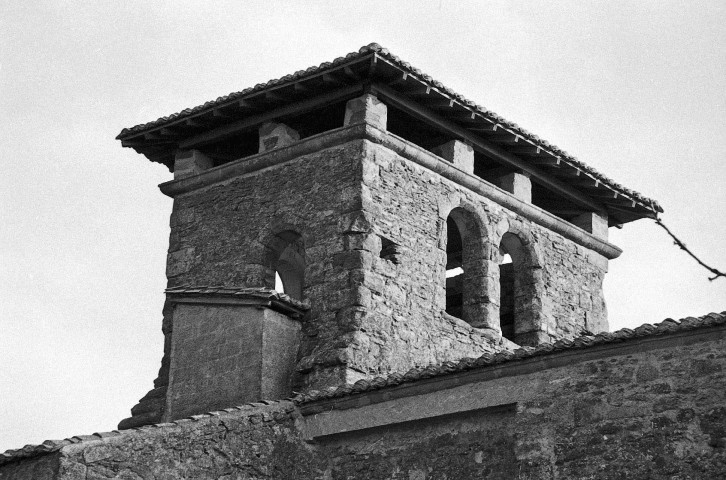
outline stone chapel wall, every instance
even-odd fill
[[[550,479],[694,478],[703,479],[726,477],[726,344],[725,313],[715,317],[720,323],[698,328],[669,328],[640,327],[635,333],[620,332],[605,343],[575,347],[531,357],[517,357],[447,374],[433,374],[378,390],[372,381],[356,393],[329,399],[256,403],[140,429],[73,438],[55,451],[0,464],[0,480],[50,479],[67,480],[119,478],[272,479],[288,478],[338,480],[415,478]],[[687,319],[692,326],[703,322],[698,319]]]

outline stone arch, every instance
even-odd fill
[[[278,277],[281,282],[284,293],[298,300],[302,300],[305,283],[305,269],[306,265],[305,250],[305,242],[303,236],[297,231],[286,226],[274,230],[272,235],[265,241],[265,251],[264,255],[265,277],[264,283],[266,288],[274,288]]]
[[[487,289],[487,255],[486,228],[481,216],[473,208],[459,204],[450,210],[444,218],[441,240],[445,261],[445,273],[444,277],[446,296],[445,311],[449,314],[462,319],[474,327],[489,327],[489,298],[485,293]]]
[[[498,267],[499,301],[499,326],[502,332],[502,336],[520,345],[533,346],[547,341],[546,326],[542,300],[543,285],[542,281],[540,256],[530,232],[517,221],[508,221],[505,228],[498,228],[496,260]],[[508,255],[510,262],[503,261]]]

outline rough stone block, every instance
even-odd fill
[[[608,237],[608,221],[607,214],[602,214],[591,212],[587,212],[576,217],[570,222],[600,239],[607,241]]]
[[[458,140],[453,140],[433,149],[432,152],[450,162],[462,170],[472,175],[474,171],[474,152],[473,148],[465,143]]]
[[[174,179],[176,180],[196,175],[214,166],[213,160],[208,157],[198,150],[192,150],[184,151],[180,150],[175,154],[174,171]]]
[[[284,147],[300,140],[300,136],[298,132],[286,125],[281,123],[268,122],[262,125],[259,129],[259,151],[260,153],[271,150]]]
[[[351,100],[347,102],[344,121],[345,126],[361,123],[366,123],[385,131],[387,127],[387,106],[375,96],[370,94],[367,94]]]
[[[532,191],[531,181],[529,177],[523,174],[515,172],[498,178],[493,183],[500,188],[512,194],[517,198],[528,203],[531,203],[532,199],[531,189]]]
[[[175,306],[171,372],[167,398],[167,408],[164,415],[166,421],[262,399],[278,399],[291,395],[291,380],[295,365],[301,327],[300,323],[280,313],[256,304],[212,304],[180,303]]]
[[[169,278],[188,272],[194,262],[195,248],[191,247],[167,253],[167,261],[166,276]]]

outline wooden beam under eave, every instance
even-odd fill
[[[545,174],[530,164],[503,149],[459,126],[443,118],[386,86],[379,84],[372,84],[373,92],[397,107],[427,123],[431,124],[469,143],[481,153],[506,165],[512,166],[530,174],[532,180],[549,189],[561,195],[572,202],[596,212],[604,213],[604,206],[570,186]]]
[[[264,97],[265,101],[272,103],[278,103],[282,102],[286,100],[286,98],[279,94],[279,91],[267,91],[265,92],[264,93]]]
[[[497,131],[502,128],[501,125],[494,123],[483,125],[475,125],[467,126],[466,129],[473,132],[488,133],[493,133]]]
[[[170,137],[177,137],[180,135],[179,132],[175,132],[171,127],[162,127],[158,132],[161,136],[169,138]]]
[[[121,140],[122,147],[130,147],[136,149],[138,148],[143,149],[150,147],[155,147],[160,146],[167,147],[176,143],[170,140],[163,140],[153,141],[145,140],[137,137],[131,139],[125,140]]]
[[[310,92],[310,88],[306,86],[300,81],[301,82],[296,82],[293,84],[293,88],[295,92],[300,93],[305,93]]]
[[[148,132],[143,134],[143,138],[146,140],[151,141],[161,141],[166,140],[166,139],[156,132]]]
[[[336,86],[340,86],[346,83],[334,76],[331,71],[331,73],[326,73],[321,76],[322,79],[324,84],[328,85],[328,84]]]
[[[416,86],[407,91],[407,94],[415,96],[425,96],[430,94],[432,90],[431,86],[424,83],[420,83]]]
[[[508,150],[511,153],[518,155],[538,156],[544,153],[541,148],[530,144],[526,142],[522,142],[517,146]]]
[[[652,211],[646,208],[644,208],[641,212],[637,212],[633,210],[629,209],[624,209],[614,205],[608,205],[608,210],[614,212],[618,217],[623,215],[628,216],[633,216],[637,218],[656,218],[656,214]],[[626,223],[625,221],[621,223]]]
[[[546,155],[528,159],[527,158],[526,162],[532,165],[539,166],[545,166],[555,168],[562,168],[563,163],[559,157],[554,157]]]
[[[583,174],[578,177],[572,180],[579,186],[590,188],[599,188],[600,184],[600,181],[587,175]]]
[[[212,116],[216,118],[227,119],[227,118],[231,118],[229,114],[224,113],[220,108],[215,108],[217,109],[212,110]]]
[[[497,142],[508,146],[517,146],[521,145],[526,144],[526,140],[524,140],[521,136],[517,134],[512,133],[501,138],[502,139],[497,139]]]
[[[194,148],[226,138],[271,120],[287,116],[303,113],[310,110],[327,106],[331,104],[351,97],[358,93],[362,93],[363,88],[362,84],[357,84],[335,90],[323,95],[314,98],[293,103],[282,107],[245,118],[194,136],[179,143],[179,149],[186,149]]]
[[[387,83],[390,85],[395,85],[406,82],[408,78],[408,74],[407,72],[403,72],[402,74],[393,80]]]
[[[345,66],[343,69],[344,74],[355,81],[359,81],[360,80],[360,76],[354,72],[352,68],[349,66]]]

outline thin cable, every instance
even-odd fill
[[[654,219],[655,223],[665,230],[674,241],[674,244],[678,246],[681,249],[685,251],[702,266],[715,275],[712,277],[708,277],[708,281],[712,281],[720,277],[726,277],[726,273],[724,273],[706,264],[701,260],[687,248],[685,244],[679,239],[664,225],[660,219],[656,216]]]

